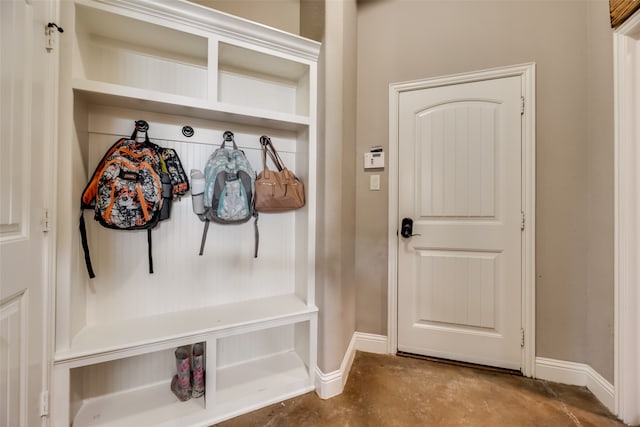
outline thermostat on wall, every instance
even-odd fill
[[[375,147],[370,150],[372,151],[364,153],[364,169],[373,169],[384,168],[384,153],[381,147]]]

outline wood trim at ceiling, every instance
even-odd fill
[[[609,0],[611,25],[614,28],[621,24],[640,7],[640,0]]]

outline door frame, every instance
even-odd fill
[[[638,76],[640,65],[640,10],[614,31],[614,139],[615,149],[614,160],[615,186],[614,228],[614,402],[616,414],[626,423],[637,424],[640,420],[640,386],[638,382],[640,375],[640,334],[640,317],[638,317],[636,304],[640,303],[640,271],[636,266],[640,250],[640,210],[638,206],[640,199],[640,188],[638,172],[640,165],[640,152],[637,147],[637,141],[639,134],[635,121],[640,113],[640,101],[637,90],[640,80]]]
[[[399,161],[398,157],[399,147],[399,126],[398,119],[400,94],[404,92],[478,81],[517,76],[521,77],[522,85],[522,93],[525,99],[522,125],[522,207],[525,217],[525,228],[522,235],[522,324],[525,331],[521,368],[523,375],[530,377],[535,376],[535,110],[535,63],[524,64],[440,77],[389,84],[389,191],[388,234],[388,301],[387,320],[388,352],[394,355],[397,351],[397,296],[398,278],[397,274],[398,254]]]

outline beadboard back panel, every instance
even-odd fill
[[[140,317],[295,292],[296,248],[294,212],[259,215],[259,255],[254,259],[254,220],[236,225],[210,224],[203,256],[198,255],[204,224],[192,211],[192,203],[190,194],[173,202],[170,220],[161,222],[152,232],[154,274],[148,272],[147,231],[124,231],[105,228],[92,219],[93,212],[85,211],[90,249],[96,277],[88,282],[86,311],[88,324],[107,322],[117,314],[118,319]],[[205,130],[195,125],[193,142],[170,140],[181,129],[174,125],[158,125],[150,120],[149,136],[154,143],[175,149],[187,174],[192,169],[204,170],[208,157],[219,147],[224,130],[233,130],[233,126]],[[92,171],[110,146],[123,135],[104,132],[106,118],[97,113],[92,118],[89,131],[88,170]],[[235,140],[257,172],[263,168],[258,134],[237,133]],[[286,165],[295,171],[295,154],[287,150],[296,147],[292,141],[272,138]]]

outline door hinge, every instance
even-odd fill
[[[45,207],[42,211],[41,228],[42,232],[47,232],[51,231],[50,225],[49,210]]]
[[[522,232],[525,228],[525,214],[522,210],[521,212],[521,230]]]
[[[49,394],[48,390],[45,390],[41,392],[40,399],[40,417],[44,417],[49,415]]]
[[[524,115],[525,109],[525,97],[523,96],[521,96],[521,115]]]
[[[55,29],[52,27],[45,27],[45,47],[48,51],[52,51],[54,49],[55,43],[54,37],[55,33]]]
[[[524,347],[525,343],[525,332],[523,328],[522,327],[520,331],[521,339],[520,343],[521,347]]]
[[[55,40],[54,35],[57,33],[62,33],[64,32],[63,28],[52,22],[49,22],[45,28],[45,47],[48,51],[52,51],[55,46]]]

